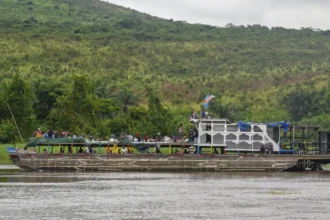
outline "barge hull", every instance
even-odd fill
[[[255,155],[168,155],[147,154],[133,155],[106,155],[68,154],[51,154],[47,155],[37,154],[25,154],[23,155],[12,156],[13,162],[18,166],[25,170],[37,170],[60,171],[75,171],[82,172],[86,171],[103,172],[143,171],[150,172],[203,172],[246,171],[282,171],[295,169],[299,163],[304,158],[295,156]],[[312,163],[309,159],[308,165],[311,166]]]

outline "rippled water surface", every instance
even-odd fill
[[[330,172],[307,173],[30,173],[20,172],[16,173],[0,172],[0,219],[138,219],[273,219],[330,219]]]

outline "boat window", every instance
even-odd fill
[[[251,145],[244,141],[240,143],[239,142],[238,147],[240,149],[251,149]]]
[[[254,126],[253,129],[254,132],[262,132],[262,129],[258,126]]]
[[[224,136],[220,134],[217,134],[213,136],[213,143],[216,144],[224,144]]]
[[[252,148],[254,149],[258,149],[259,150],[261,148],[262,144],[261,142],[256,142],[252,144]]]
[[[224,131],[225,130],[225,126],[223,125],[213,125],[213,130],[216,131]]]
[[[213,124],[226,124],[226,122],[224,121],[213,121]]]
[[[263,140],[263,137],[261,135],[255,134],[257,135],[253,135],[252,138],[254,140]]]
[[[237,144],[231,141],[226,141],[226,145],[227,149],[236,149],[237,148]]]
[[[249,140],[249,136],[245,134],[243,134],[239,136],[239,140]]]
[[[201,124],[201,126],[200,126],[202,131],[211,131],[212,129],[212,128],[211,124]]]
[[[227,125],[227,131],[233,131],[237,132],[238,130],[238,129],[237,125]]]
[[[236,135],[232,134],[230,134],[226,136],[226,140],[236,140],[236,138],[237,140]]]
[[[200,136],[200,144],[212,143],[211,142],[212,140],[211,135],[207,134],[204,134]]]

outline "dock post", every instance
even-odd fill
[[[197,146],[197,154],[200,154],[200,146]]]
[[[213,146],[211,144],[211,150],[210,154],[213,154]]]
[[[99,145],[98,154],[101,154],[100,147],[101,143],[99,141]]]

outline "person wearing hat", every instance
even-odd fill
[[[42,137],[42,133],[40,128],[39,127],[36,133],[36,137],[35,135],[36,138],[41,138]]]

